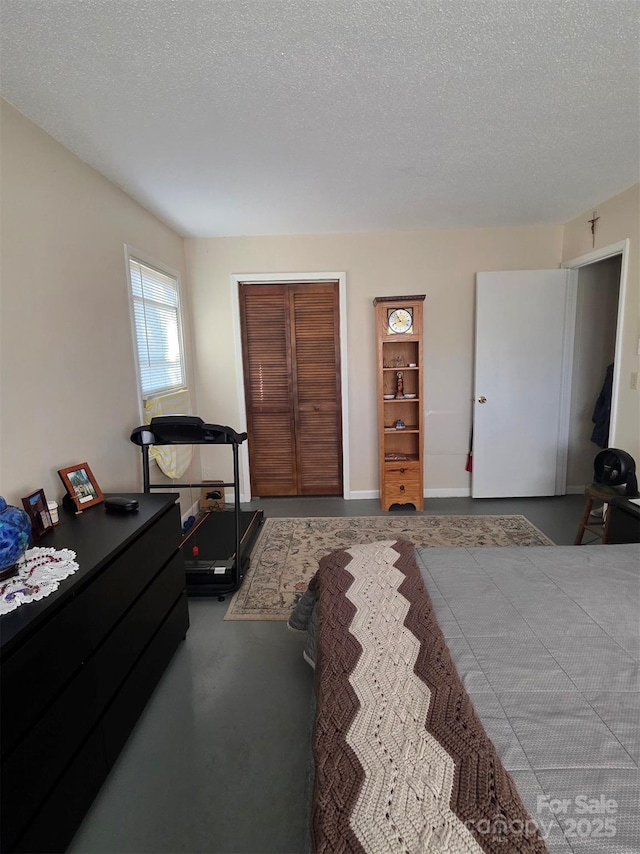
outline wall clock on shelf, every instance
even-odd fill
[[[413,310],[411,306],[404,308],[387,308],[387,325],[389,334],[411,334],[413,329]]]
[[[394,505],[412,505],[417,510],[424,510],[423,469],[423,406],[422,399],[423,343],[423,303],[426,295],[377,297],[373,300],[376,314],[377,360],[377,380],[380,496],[382,510],[388,510]]]

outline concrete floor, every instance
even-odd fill
[[[280,622],[222,621],[230,599],[189,599],[191,625],[186,639],[175,655],[111,773],[68,849],[71,854],[118,854],[214,852],[218,854],[302,854],[308,850],[309,742],[312,723],[312,672],[301,656],[303,639]],[[527,499],[431,499],[426,502],[425,514],[522,514],[559,545],[572,545],[585,499],[580,494],[560,497]],[[263,509],[266,517],[383,515],[376,500],[345,501],[335,498],[259,499],[244,507]]]

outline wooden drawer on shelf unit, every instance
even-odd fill
[[[391,461],[385,462],[385,479],[387,483],[404,481],[406,484],[410,480],[419,480],[420,474],[420,463],[416,461],[411,460],[409,461]]]
[[[419,488],[420,484],[420,464],[413,462],[385,462],[385,491],[388,493],[409,494],[414,495]]]
[[[394,503],[402,504],[411,503],[415,505],[416,509],[423,509],[423,501],[419,463],[385,463],[385,472],[383,492],[383,502],[387,510]]]

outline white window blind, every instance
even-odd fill
[[[181,328],[180,302],[178,280],[170,275],[130,257],[130,276],[136,344],[142,398],[183,387],[186,383]]]

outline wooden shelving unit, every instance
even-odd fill
[[[375,297],[374,302],[376,314],[377,358],[377,379],[380,497],[382,509],[388,511],[393,504],[412,504],[416,510],[424,510],[423,467],[423,303],[426,295],[395,297]]]

